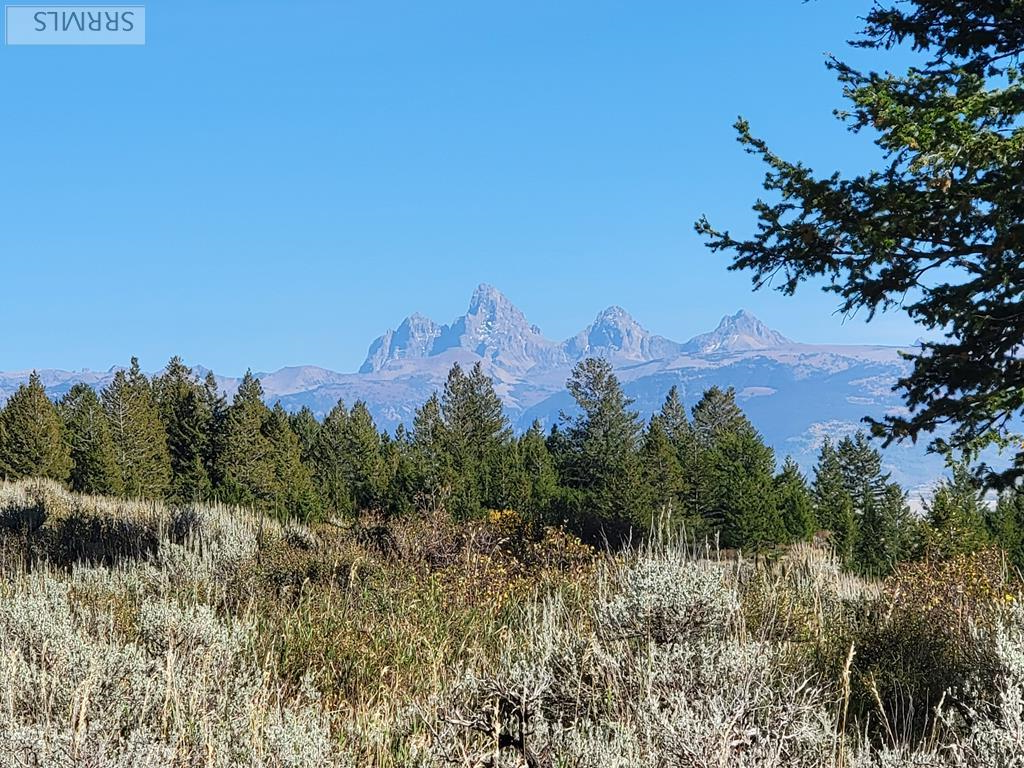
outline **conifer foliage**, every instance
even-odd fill
[[[46,394],[44,385],[37,373],[33,372],[27,384],[20,386],[0,413],[0,476],[13,480],[32,476],[49,478],[62,481],[67,479],[71,470],[71,455],[65,438],[62,422],[53,403]]]
[[[837,296],[841,313],[899,311],[930,332],[898,385],[909,413],[889,415],[871,425],[876,434],[892,441],[927,437],[933,450],[975,451],[987,445],[1015,448],[1015,459],[1004,472],[981,466],[981,474],[992,486],[1005,487],[1024,477],[1024,452],[1019,427],[1024,408],[1024,370],[1019,359],[1024,342],[1022,205],[1024,136],[1024,5],[1018,0],[906,0],[873,2],[855,48],[876,52],[884,64],[884,52],[901,46],[914,52],[914,66],[890,72],[857,68],[837,58],[828,59],[849,105],[835,113],[851,131],[873,133],[879,153],[877,168],[854,174],[812,171],[807,165],[781,157],[741,119],[736,124],[739,141],[766,164],[765,196],[753,203],[758,222],[749,238],[738,238],[702,219],[696,225],[712,249],[731,254],[731,269],[750,271],[756,287],[771,285],[790,295],[804,282],[818,283]]]
[[[262,384],[249,370],[243,378],[227,412],[224,449],[221,461],[223,476],[223,496],[228,501],[241,504],[271,504],[275,499],[275,467],[274,446],[264,431],[271,417],[271,412],[264,402]]]
[[[719,533],[722,545],[731,548],[763,549],[786,540],[785,531],[775,494],[774,475],[775,466],[774,455],[737,404],[734,390],[711,387],[693,409],[692,429],[694,445],[693,461],[694,475],[694,512],[702,518],[705,531]]]
[[[211,405],[202,385],[194,374],[182,361],[180,357],[173,357],[163,372],[153,380],[153,389],[160,417],[165,428],[171,473],[169,496],[172,500],[193,501],[209,498],[213,489],[207,461],[211,431],[210,422],[213,416]]]
[[[109,423],[123,494],[133,498],[163,498],[169,490],[171,478],[171,464],[167,446],[166,428],[160,418],[151,383],[141,371],[137,358],[132,358],[129,369],[117,371],[110,385],[102,392],[101,399]]]
[[[798,465],[791,457],[787,457],[783,465],[781,473],[775,478],[774,492],[786,538],[790,541],[805,541],[812,538],[817,529],[811,494],[806,481]]]
[[[503,470],[512,447],[512,433],[501,402],[490,378],[484,373],[480,363],[476,363],[468,376],[457,363],[451,369],[441,398],[444,444],[452,463],[452,506],[458,517],[468,518],[479,515],[482,510],[505,508],[510,500],[510,491]]]
[[[642,507],[643,492],[638,451],[642,427],[638,415],[630,409],[632,401],[625,395],[607,360],[589,357],[576,365],[568,382],[568,388],[580,412],[573,416],[562,414],[562,436],[553,442],[562,481],[574,494],[571,512],[581,529],[590,534],[621,535],[633,524],[646,525],[649,512]]]
[[[122,495],[123,481],[117,462],[116,450],[107,418],[99,398],[91,386],[79,383],[73,386],[60,402],[59,410],[65,426],[70,449],[71,468],[69,483],[72,490],[82,493],[101,495]]]

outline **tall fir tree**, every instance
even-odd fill
[[[558,477],[554,462],[546,442],[540,422],[535,420],[530,427],[519,439],[517,453],[520,464],[523,489],[519,501],[518,506],[527,521],[537,527],[554,523],[554,506],[559,495]]]
[[[870,494],[876,501],[881,499],[890,480],[890,474],[883,472],[881,455],[871,444],[863,431],[858,431],[854,434],[843,437],[838,443],[837,452],[843,478],[844,487],[854,501],[855,507],[859,512],[859,505],[866,503],[865,496]]]
[[[716,522],[721,535],[720,540],[724,547],[756,552],[768,549],[786,538],[782,519],[774,492],[774,455],[754,429],[739,423],[731,429],[717,434],[708,450],[708,519]]]
[[[678,450],[684,449],[693,439],[693,428],[688,417],[686,408],[680,397],[678,387],[674,384],[670,389],[658,414],[660,418],[661,425],[672,445]],[[680,455],[680,461],[684,460]]]
[[[1014,488],[1001,493],[995,506],[989,510],[987,517],[987,525],[990,535],[1006,552],[1013,566],[1020,574],[1024,574],[1024,492],[1019,488]]]
[[[386,481],[384,509],[388,515],[394,517],[406,515],[414,511],[417,488],[417,481],[414,454],[411,437],[403,425],[399,424],[392,439],[383,440],[382,455]]]
[[[692,429],[696,442],[705,447],[711,447],[716,439],[724,435],[742,431],[752,431],[753,427],[735,400],[735,390],[731,387],[725,390],[713,385],[703,393],[701,400],[693,407]]]
[[[691,534],[685,512],[685,497],[686,485],[678,453],[670,438],[663,416],[655,415],[650,420],[644,434],[640,454],[640,461],[646,503],[651,512],[662,522],[675,527],[684,527]]]
[[[672,385],[658,414],[662,426],[676,454],[680,475],[679,512],[688,530],[695,536],[705,533],[698,509],[695,480],[699,471],[701,459],[701,452],[677,386]]]
[[[87,384],[79,383],[74,385],[60,401],[59,410],[64,423],[69,446],[72,465],[69,480],[70,489],[80,493],[99,495],[121,495],[123,491],[122,478],[118,468],[114,443],[102,404],[94,389]]]
[[[779,474],[775,480],[775,495],[788,541],[809,541],[817,530],[811,493],[805,478],[796,462],[791,457],[787,457]]]
[[[887,483],[880,498],[870,498],[860,516],[855,560],[859,571],[868,576],[883,577],[891,573],[897,563],[910,558],[918,547],[918,524],[907,502],[907,495],[896,483]]]
[[[175,356],[168,363],[163,373],[153,379],[153,389],[158,411],[166,433],[171,475],[168,497],[175,501],[197,501],[211,498],[214,489],[207,466],[209,431],[212,414],[201,382],[179,357]]]
[[[940,483],[930,501],[926,503],[924,520],[928,527],[925,533],[925,544],[926,554],[931,557],[946,558],[959,554],[967,554],[990,545],[992,541],[985,521],[988,514],[983,489],[971,472],[967,463],[962,461],[951,464],[951,476]]]
[[[834,551],[841,564],[847,566],[852,563],[857,535],[857,528],[853,502],[847,487],[838,453],[831,440],[826,438],[821,448],[815,471],[813,490],[815,516],[819,527],[829,533]]]
[[[846,437],[839,442],[836,453],[841,470],[845,490],[852,504],[857,530],[857,539],[853,547],[852,566],[864,575],[881,576],[888,574],[896,563],[909,555],[912,523],[904,492],[890,478],[890,474],[883,471],[881,454],[870,443],[864,431]]]
[[[693,409],[692,429],[693,443],[689,469],[691,482],[690,503],[692,513],[703,527],[699,532],[707,535],[717,533],[723,546],[757,551],[784,540],[785,534],[774,492],[774,455],[737,404],[734,391],[713,386],[706,391]]]
[[[633,401],[626,397],[608,360],[588,357],[576,365],[568,382],[568,388],[580,412],[574,416],[561,415],[565,434],[551,444],[558,446],[557,460],[561,482],[569,488],[578,492],[575,524],[582,534],[595,538],[606,536],[611,539],[628,535],[632,527],[648,525],[649,516],[644,508],[639,454],[638,450],[642,427],[637,413],[630,409]]]
[[[461,518],[477,516],[484,509],[504,508],[509,505],[511,488],[505,475],[510,468],[512,433],[499,398],[490,379],[478,361],[467,376],[457,363],[451,368],[441,399],[441,410],[444,421],[447,449],[453,463],[454,483],[452,499],[453,512]]]
[[[321,425],[311,409],[307,406],[303,406],[300,410],[289,415],[290,424],[299,441],[301,458],[305,465],[312,468],[314,451]]]
[[[271,414],[263,400],[263,390],[259,381],[251,372],[247,371],[235,395],[226,416],[224,449],[220,464],[223,477],[221,496],[227,501],[239,504],[262,505],[273,503],[277,497],[274,448],[264,431]]]
[[[723,523],[719,490],[716,484],[721,476],[715,465],[715,448],[725,436],[755,431],[735,401],[735,391],[731,388],[724,390],[715,385],[706,390],[692,410],[693,416],[690,429],[690,445],[684,449],[684,467],[689,480],[687,505],[690,516],[698,523],[698,533],[708,535],[718,531]]]
[[[455,478],[452,458],[448,450],[449,441],[443,416],[440,397],[435,392],[415,413],[411,443],[412,474],[415,478],[415,506],[433,511],[447,509]]]
[[[204,378],[202,389],[203,406],[208,418],[206,429],[205,452],[203,458],[203,462],[212,487],[215,498],[220,498],[224,483],[223,460],[227,438],[228,410],[227,399],[221,391],[213,372],[209,371]]]
[[[100,396],[107,418],[115,448],[116,459],[121,478],[122,491],[127,497],[157,499],[166,496],[170,487],[171,467],[165,428],[160,418],[151,383],[141,371],[137,358],[133,357],[128,371],[119,370]]]
[[[39,477],[65,481],[69,476],[72,464],[69,446],[64,434],[63,424],[55,406],[46,393],[45,388],[39,375],[33,371],[27,384],[20,385],[0,413],[0,476],[13,480],[28,477]]]
[[[352,506],[356,511],[381,510],[386,493],[381,434],[377,428],[365,402],[359,399],[353,406],[345,425],[344,436],[344,453],[346,481],[352,497]]]
[[[319,517],[320,507],[310,471],[301,461],[299,438],[292,429],[288,415],[278,402],[271,411],[263,426],[263,434],[270,447],[270,463],[272,472],[271,495],[266,504],[282,518],[293,518],[308,522]]]
[[[353,510],[352,490],[349,484],[346,455],[349,414],[344,402],[339,400],[320,426],[313,446],[310,464],[314,483],[324,512],[330,515],[346,516],[352,514]]]

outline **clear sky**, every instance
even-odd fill
[[[0,47],[0,281],[0,369],[107,367],[137,354],[145,368],[158,369],[173,353],[227,374],[302,363],[354,371],[372,339],[416,309],[444,323],[463,312],[477,283],[496,284],[551,338],[569,337],[609,304],[621,304],[651,330],[681,341],[714,325],[720,316],[744,306],[787,335],[802,341],[908,343],[918,334],[903,317],[842,323],[832,297],[808,289],[789,299],[772,292],[750,293],[749,277],[725,272],[726,258],[707,253],[691,227],[701,213],[737,232],[749,231],[763,169],[735,143],[731,124],[740,113],[781,152],[821,170],[863,168],[876,154],[866,138],[851,136],[830,114],[843,100],[823,62],[826,51],[843,53],[869,0],[666,2],[584,0],[479,2],[153,0],[148,3],[146,47]]]

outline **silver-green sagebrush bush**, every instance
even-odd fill
[[[192,764],[180,756],[193,755],[196,764],[216,766],[248,765],[297,766],[331,760],[331,740],[321,713],[312,705],[283,704],[275,687],[266,678],[252,652],[253,623],[220,618],[205,605],[180,605],[174,597],[148,596],[137,607],[134,631],[126,632],[117,619],[81,597],[96,583],[97,573],[78,569],[70,574],[34,573],[5,588],[0,613],[4,653],[0,661],[0,689],[4,690],[5,727],[0,733],[0,756],[4,765],[94,765],[98,766]]]

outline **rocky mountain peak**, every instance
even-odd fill
[[[557,345],[543,337],[538,327],[528,322],[522,311],[497,289],[487,284],[480,284],[474,292],[466,314],[456,319],[446,331],[438,346],[440,350],[456,348],[472,351],[504,369],[523,372],[537,365],[550,365],[560,363],[560,352]]]
[[[365,360],[358,372],[367,373],[380,370],[392,361],[427,357],[432,353],[438,339],[445,329],[423,314],[416,312],[404,319],[395,331],[390,329],[371,343]]]
[[[514,335],[519,333],[534,334],[534,327],[527,320],[524,314],[511,301],[495,288],[487,284],[482,284],[473,292],[467,314],[453,322],[453,330],[462,320],[466,331],[475,339],[485,342],[492,336],[510,333]]]
[[[775,348],[792,344],[789,339],[769,327],[748,311],[742,309],[734,314],[723,317],[714,331],[696,336],[683,346],[686,352],[705,354],[744,351]]]
[[[599,313],[593,323],[563,345],[569,358],[576,359],[591,356],[643,361],[665,357],[678,352],[678,345],[674,342],[651,333],[644,328],[623,308],[613,305]]]

